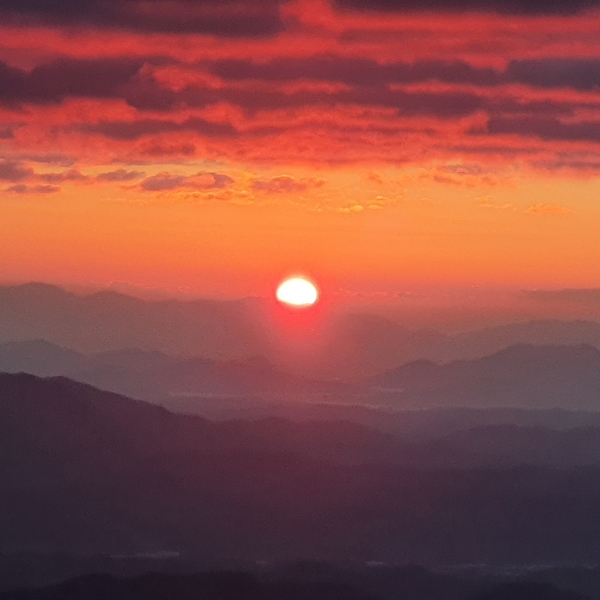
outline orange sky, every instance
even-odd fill
[[[600,178],[600,21],[594,1],[532,3],[524,15],[513,0],[429,0],[421,13],[412,0],[339,0],[333,4],[317,0],[233,0],[225,2],[90,0],[81,10],[59,11],[54,0],[9,1],[0,12],[0,148],[0,282],[37,281],[101,286],[120,281],[136,286],[219,296],[267,294],[285,273],[306,272],[332,293],[394,294],[424,287],[555,288],[600,287]]]

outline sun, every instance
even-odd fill
[[[276,296],[279,301],[285,304],[296,307],[308,307],[314,305],[317,301],[319,297],[319,293],[316,286],[310,281],[303,277],[292,277],[283,281],[277,289]]]

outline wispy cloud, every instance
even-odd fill
[[[18,194],[51,194],[59,192],[61,189],[60,187],[51,185],[37,185],[31,186],[24,184],[18,184],[8,187],[6,191]]]
[[[140,188],[145,191],[156,192],[173,190],[183,188],[201,190],[219,188],[223,188],[233,183],[233,179],[227,175],[221,173],[211,172],[200,172],[193,175],[177,175],[166,172],[145,178],[140,184]]]
[[[22,164],[22,163],[4,159],[0,159],[0,180],[16,182],[32,177],[34,173],[33,169]]]
[[[555,216],[559,216],[571,214],[571,210],[567,207],[559,205],[551,204],[540,203],[529,206],[525,211],[528,214],[546,216],[546,215]]]
[[[303,192],[312,188],[318,188],[324,185],[325,181],[317,178],[304,178],[296,179],[290,176],[284,175],[266,179],[256,179],[252,181],[252,189],[256,191],[271,193],[296,193]]]
[[[116,170],[102,173],[96,176],[96,180],[103,182],[129,182],[144,177],[145,173],[140,171],[129,171],[125,169],[118,169]]]

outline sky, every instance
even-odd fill
[[[393,298],[426,290],[526,290],[600,287],[600,94],[600,4],[599,0],[222,0],[1,0],[0,5],[0,282],[42,281],[67,285],[124,287],[223,297],[267,294],[287,274],[307,274],[327,293],[341,297]]]

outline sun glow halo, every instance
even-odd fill
[[[276,296],[279,301],[285,304],[297,307],[308,307],[313,305],[318,299],[319,294],[315,285],[307,279],[303,277],[293,277],[287,279],[281,283],[277,289]]]

